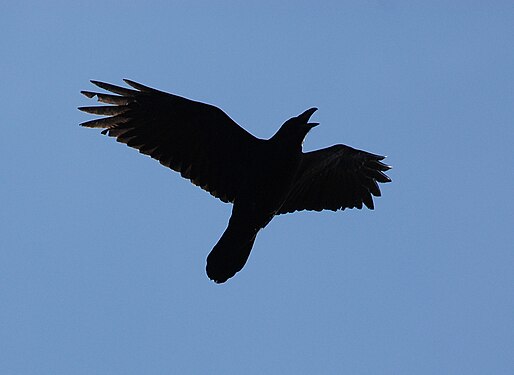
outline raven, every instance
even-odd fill
[[[80,91],[86,96],[111,105],[80,107],[81,111],[104,117],[79,124],[85,127],[105,129],[101,132],[159,161],[222,201],[234,204],[227,228],[208,256],[206,268],[208,277],[217,283],[223,283],[240,271],[247,261],[259,230],[265,227],[275,215],[304,210],[343,210],[347,208],[374,208],[372,196],[379,197],[381,193],[377,182],[384,183],[392,181],[385,174],[391,167],[381,162],[385,157],[352,148],[341,144],[306,153],[302,153],[303,142],[308,132],[319,124],[308,120],[318,108],[310,108],[301,114],[286,121],[270,139],[265,140],[255,137],[241,127],[219,108],[154,89],[129,80],[124,80],[132,89],[92,80],[93,84],[111,93]]]

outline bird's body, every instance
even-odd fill
[[[277,141],[261,142],[257,154],[262,155],[258,160],[254,159],[254,163],[246,170],[244,188],[234,202],[232,213],[227,229],[218,243],[208,256],[207,267],[208,276],[216,282],[225,282],[234,272],[242,269],[247,260],[258,232],[266,226],[276,214],[286,199],[299,167],[301,160],[301,149],[291,149]],[[276,176],[271,180],[269,176]]]
[[[103,132],[159,161],[223,201],[233,203],[232,215],[226,230],[207,258],[207,275],[216,282],[222,283],[242,269],[247,260],[259,230],[265,227],[275,215],[302,210],[362,208],[363,203],[369,208],[373,209],[372,195],[379,196],[380,192],[377,182],[390,182],[389,178],[382,172],[391,168],[380,162],[384,157],[340,145],[306,153],[301,152],[303,141],[310,129],[319,124],[308,121],[317,108],[312,108],[286,121],[270,140],[258,139],[240,127],[219,108],[166,93],[126,80],[136,91],[92,80],[96,85],[118,95],[104,94],[86,91],[81,92],[88,97],[98,96],[99,101],[115,105],[78,108],[89,113],[110,116],[80,124],[87,127],[104,128]]]

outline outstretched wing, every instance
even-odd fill
[[[147,87],[128,80],[124,81],[136,90],[91,80],[94,85],[111,92],[110,94],[87,91],[81,93],[90,98],[97,97],[100,102],[112,104],[108,106],[81,107],[78,109],[92,114],[106,116],[100,119],[84,122],[81,126],[104,129],[101,133],[114,137],[120,142],[124,143],[157,160],[162,164],[176,171],[224,202],[232,202],[237,194],[248,158],[255,146],[260,140],[243,129],[219,108]]]
[[[363,204],[370,209],[374,208],[372,195],[377,197],[381,195],[378,183],[391,182],[390,178],[383,173],[391,168],[381,162],[385,157],[354,149],[344,145],[334,145],[334,146],[304,154],[298,174],[286,201],[278,212],[280,214],[303,210],[313,210],[320,211],[326,209],[334,211],[347,208],[362,208]]]

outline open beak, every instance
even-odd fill
[[[311,128],[315,127],[316,126],[320,124],[318,123],[310,123],[308,122],[310,118],[314,113],[316,110],[317,112],[317,108],[314,107],[307,110],[298,116],[298,118],[308,126]]]

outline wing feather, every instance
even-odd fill
[[[363,204],[370,209],[374,209],[373,196],[378,197],[382,194],[377,183],[386,183],[392,181],[384,172],[392,168],[380,161],[386,157],[358,150],[344,145],[336,145],[327,148],[303,154],[300,168],[287,199],[277,213],[280,214],[303,210],[343,210],[347,208],[362,208]]]
[[[103,129],[102,133],[116,138],[119,142],[124,143],[157,160],[163,165],[176,171],[224,202],[231,202],[235,199],[245,172],[245,167],[252,152],[260,140],[243,129],[219,108],[160,91],[129,80],[124,80],[132,89],[122,87],[98,81],[90,82],[111,93],[99,93],[91,91],[81,91],[88,98],[97,97],[99,102],[113,105],[78,108],[85,112],[106,117],[81,123],[82,126]]]

